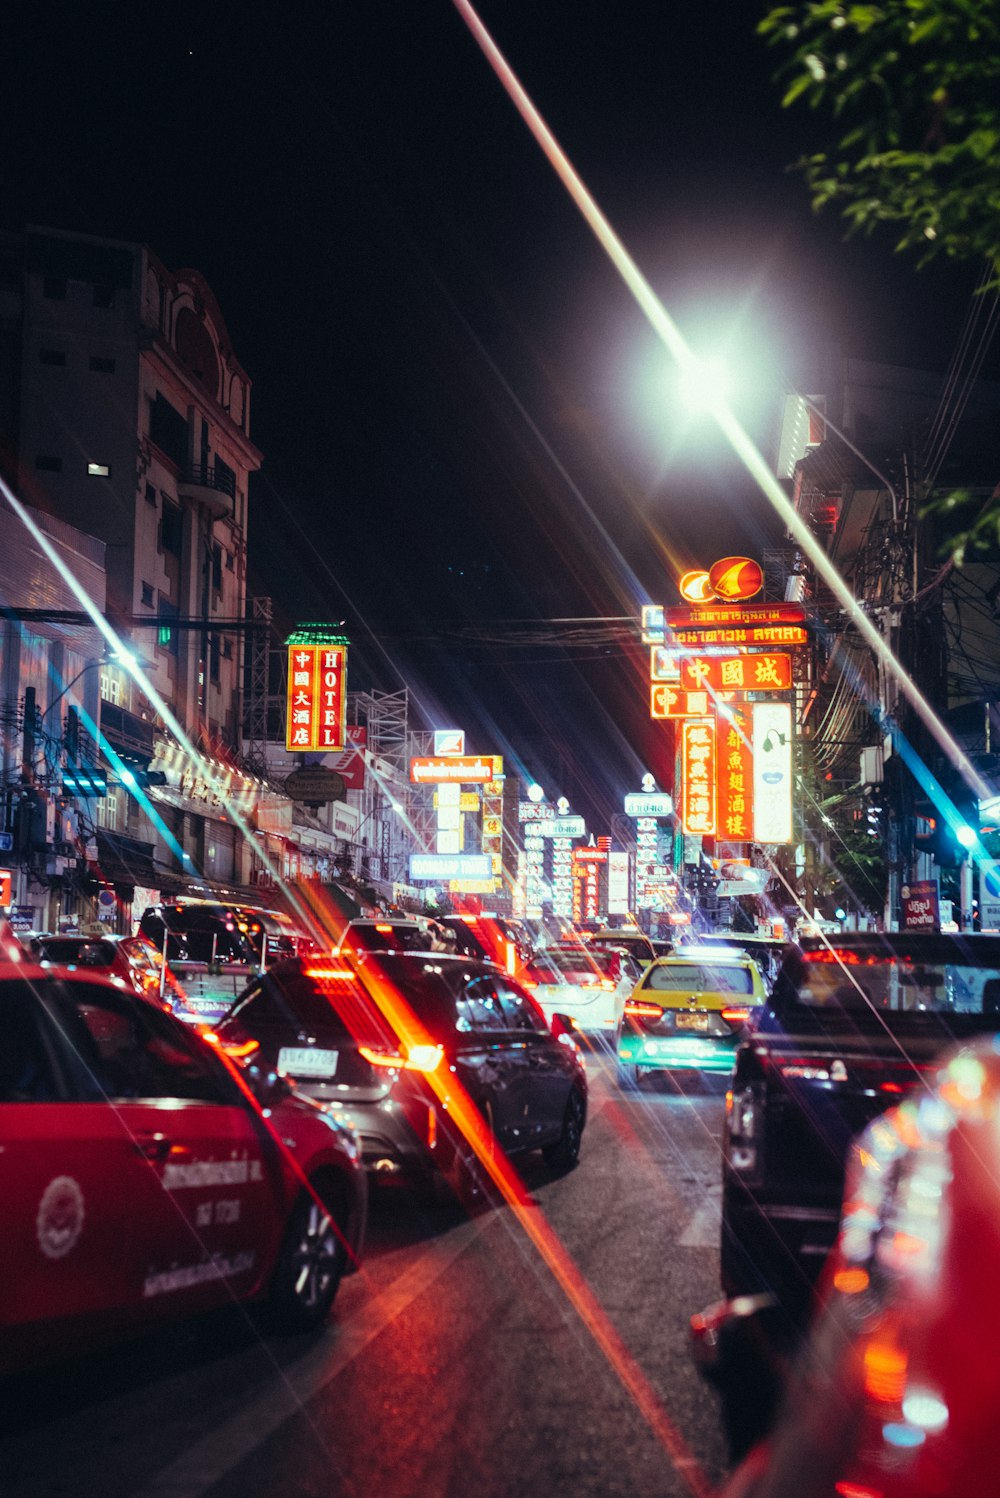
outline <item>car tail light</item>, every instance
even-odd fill
[[[722,1017],[728,1022],[732,1024],[740,1024],[744,1023],[749,1019],[751,1010],[747,1007],[724,1007],[721,1011]]]
[[[757,1088],[750,1084],[726,1094],[726,1156],[729,1166],[749,1184],[753,1183],[760,1175],[763,1114],[763,1100]]]
[[[411,1047],[405,1055],[397,1051],[387,1051],[363,1045],[359,1046],[359,1052],[363,1058],[371,1064],[378,1067],[413,1070],[428,1074],[436,1070],[443,1057],[443,1049],[440,1045],[418,1044]]]
[[[248,1038],[242,1041],[233,1040],[228,1041],[214,1030],[206,1028],[199,1031],[203,1040],[221,1050],[231,1059],[235,1061],[244,1062],[256,1053],[260,1048],[260,1044],[256,1039]]]
[[[625,1002],[624,1011],[627,1016],[638,1018],[647,1018],[657,1020],[662,1018],[664,1011],[662,1006],[647,1001],[630,999]]]
[[[305,976],[320,981],[343,981],[352,979],[355,975],[351,969],[320,967],[305,968]]]
[[[381,933],[391,933],[393,929],[391,923],[375,923],[375,930]]]
[[[606,990],[613,990],[616,986],[612,980],[605,978],[592,978],[583,981],[582,986],[590,988],[600,988]]]

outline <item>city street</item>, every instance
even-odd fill
[[[619,1095],[604,1064],[591,1060],[591,1115],[578,1169],[559,1179],[532,1157],[524,1174],[536,1211],[561,1242],[560,1285],[510,1208],[495,1206],[472,1218],[392,1191],[375,1193],[363,1270],[343,1284],[327,1331],[317,1339],[262,1338],[253,1322],[235,1312],[205,1324],[185,1326],[15,1381],[3,1389],[0,1469],[8,1498],[181,1497],[257,1494],[444,1498],[448,1495],[592,1495],[659,1498],[712,1488],[726,1469],[716,1401],[689,1361],[685,1334],[690,1313],[717,1297],[720,1095],[676,1092],[666,1081],[647,1082],[638,1097]]]

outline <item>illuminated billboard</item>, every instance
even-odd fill
[[[792,747],[793,739],[791,706],[786,703],[757,702],[752,708],[753,783],[754,795],[753,817],[754,841],[767,844],[787,844],[793,841],[792,820],[793,781],[792,770]]]
[[[699,628],[727,624],[747,626],[769,624],[804,624],[806,619],[805,609],[801,604],[780,602],[771,604],[731,605],[717,603],[697,608],[673,607],[666,610],[666,620],[671,628],[695,627]]]
[[[692,692],[683,691],[666,684],[653,683],[651,687],[650,714],[653,719],[665,719],[697,717],[703,716],[709,712],[708,691]]]
[[[725,657],[693,655],[681,661],[681,686],[689,691],[710,690],[714,692],[747,690],[762,691],[788,690],[792,685],[792,657],[786,653],[762,653]]]
[[[682,794],[682,825],[685,835],[715,836],[717,827],[716,752],[716,720],[711,718],[684,721],[681,732]]]
[[[494,777],[493,761],[490,757],[476,756],[429,756],[410,758],[410,782],[428,784],[457,783],[484,783],[492,781]]]
[[[736,841],[745,841],[752,838],[754,830],[753,816],[754,796],[753,755],[752,745],[748,737],[749,715],[747,711],[738,711],[729,721],[723,720],[720,724],[717,777],[719,837]]]
[[[456,880],[490,880],[492,876],[491,860],[489,854],[465,854],[415,853],[410,855],[409,871],[411,882],[426,881],[441,883]]]
[[[346,703],[346,643],[295,643],[294,635],[288,649],[286,748],[294,752],[343,750],[346,743],[345,721]]]
[[[675,639],[679,644],[699,646],[722,645],[754,646],[777,645],[802,645],[808,642],[808,632],[803,626],[790,624],[771,624],[754,626],[731,626],[725,625],[709,628],[679,628],[675,630]]]

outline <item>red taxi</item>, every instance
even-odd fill
[[[89,975],[109,977],[118,987],[126,987],[146,997],[159,999],[161,954],[151,941],[141,935],[126,937],[115,935],[43,934],[29,938],[29,957],[43,967],[52,966],[86,969]]]
[[[366,1217],[366,1188],[356,1138],[334,1115],[273,1077],[259,1082],[262,1109],[211,1045],[174,1017],[99,978],[29,965],[0,965],[0,1188],[4,1272],[0,1280],[0,1372],[7,1372],[238,1299],[267,1301],[276,1329],[304,1330],[320,1324],[328,1314],[342,1275],[357,1266]]]

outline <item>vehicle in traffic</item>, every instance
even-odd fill
[[[346,926],[334,951],[348,957],[375,951],[426,951],[431,949],[432,937],[426,925],[412,918],[353,918]]]
[[[834,946],[821,936],[790,948],[770,998],[738,1051],[726,1119],[723,1158],[722,1283],[727,1296],[767,1292],[795,1315],[804,1310],[836,1234],[849,1142],[872,1118],[927,1082],[949,1042],[1000,1030],[1000,938],[985,934],[839,933]]]
[[[356,1139],[343,1122],[272,1077],[259,1079],[266,1113],[219,1051],[171,1015],[99,976],[24,964],[0,966],[0,1187],[4,1273],[0,1281],[0,1371],[9,1372],[236,1300],[266,1300],[277,1326],[302,1331],[326,1319],[342,1275],[356,1266],[363,1239],[367,1192]]]
[[[617,1081],[621,1088],[634,1091],[642,1075],[653,1071],[725,1076],[732,1072],[738,1042],[767,997],[760,971],[752,958],[687,948],[684,954],[655,959],[646,969],[626,1004],[617,1049]]]
[[[148,907],[140,918],[139,929],[161,952],[165,950],[168,963],[189,961],[222,965],[258,965],[259,958],[248,929],[241,930],[239,925],[248,926],[235,907],[214,901],[181,900]]]
[[[621,927],[619,928],[601,928],[586,934],[585,939],[588,946],[598,950],[608,947],[627,950],[643,967],[655,960],[657,955],[652,940],[636,927]]]
[[[725,950],[735,950],[754,958],[760,970],[768,993],[772,988],[788,945],[784,940],[765,935],[732,931],[718,931],[710,933],[703,933],[691,939],[691,944],[705,948],[721,947]]]
[[[642,972],[640,964],[625,950],[593,950],[581,943],[571,945],[549,946],[536,953],[523,970],[522,982],[539,1004],[549,1022],[559,1013],[571,1016],[578,1031],[593,1037],[615,1038],[621,1026],[625,1004]]]
[[[456,951],[481,960],[494,962],[513,975],[519,974],[523,965],[530,959],[532,948],[526,939],[523,927],[512,923],[502,916],[486,912],[479,914],[468,913],[442,916],[439,922],[454,936]]]
[[[454,1127],[446,1096],[454,1078],[486,1121],[496,1144],[509,1154],[540,1148],[551,1166],[570,1169],[578,1158],[587,1111],[587,1080],[580,1050],[557,1039],[534,1000],[498,967],[459,955],[413,952],[377,952],[357,956],[351,964],[340,956],[280,963],[250,985],[217,1029],[221,1041],[235,1058],[294,1079],[299,1090],[337,1109],[359,1133],[365,1165],[380,1178],[427,1184],[440,1172],[463,1197],[474,1198],[480,1184],[478,1159],[468,1140]],[[419,1044],[404,1040],[384,1011],[387,1005],[421,1036]]]
[[[72,972],[81,969],[93,976],[103,976],[148,998],[159,1000],[162,958],[157,948],[144,936],[125,937],[112,934],[93,936],[69,934],[41,934],[29,938],[30,960],[43,967],[60,967]]]
[[[793,1366],[778,1421],[764,1444],[756,1447],[725,1488],[725,1498],[825,1498],[831,1494],[886,1498],[961,1498],[996,1492],[996,1411],[1000,1404],[1000,1369],[995,1352],[1000,1334],[1000,1300],[996,1292],[996,1265],[1000,1258],[1000,1063],[994,1040],[980,1040],[953,1053],[922,1088],[869,1125],[851,1147],[838,1237],[822,1278],[808,1343]]]

